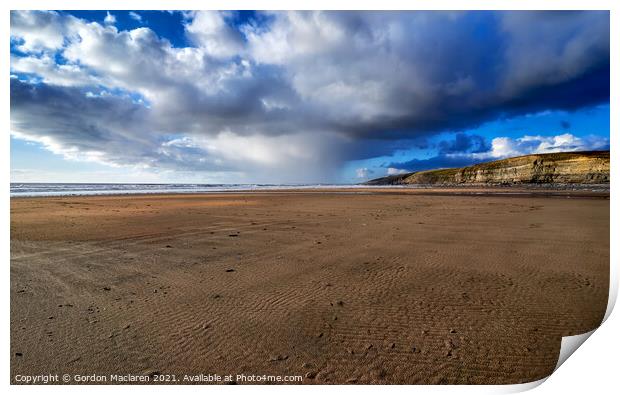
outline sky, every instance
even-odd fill
[[[10,104],[11,182],[250,183],[355,183],[392,174],[438,168],[456,167],[531,153],[609,149],[610,125],[610,91],[609,12],[605,11],[407,12],[99,11],[11,11]]]

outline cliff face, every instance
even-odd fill
[[[571,152],[529,155],[494,161],[461,168],[424,171],[382,178],[369,181],[367,185],[429,184],[508,184],[531,183],[584,184],[602,184],[610,182],[610,151],[591,151],[589,152]]]

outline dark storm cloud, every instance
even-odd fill
[[[400,169],[411,171],[417,171],[441,168],[461,167],[473,164],[482,161],[480,158],[476,160],[475,156],[469,154],[480,154],[489,152],[492,148],[491,144],[482,136],[463,133],[456,133],[453,139],[440,141],[436,146],[438,152],[436,156],[425,159],[417,159],[401,162],[394,162],[385,164],[381,167]]]
[[[272,173],[278,170],[322,167],[317,177],[328,177],[343,161],[390,154],[442,131],[460,131],[494,119],[548,110],[573,110],[609,101],[609,12],[277,12],[236,26],[224,12],[187,13],[185,31],[193,46],[179,49],[147,27],[126,31],[60,13],[38,12],[11,12],[12,70],[22,81],[11,81],[11,127],[14,135],[47,142],[47,147],[69,155],[96,157],[111,163],[200,170],[225,169]],[[458,134],[455,140],[440,148],[443,156],[460,152],[475,153],[490,150],[487,142],[477,136]]]
[[[447,168],[457,168],[472,165],[484,161],[479,159],[477,160],[471,157],[450,157],[443,155],[439,155],[426,159],[415,159],[403,162],[395,162],[383,165],[383,167],[388,168],[402,169],[411,172]]]
[[[454,140],[448,141],[441,141],[439,144],[439,151],[444,154],[465,153],[477,153],[489,151],[491,147],[484,137],[477,135],[471,135],[463,133],[456,133]]]

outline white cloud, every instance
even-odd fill
[[[199,47],[204,49],[209,55],[220,58],[230,57],[242,53],[243,49],[243,38],[240,32],[234,29],[227,24],[225,20],[225,13],[218,11],[198,11],[191,15],[191,21],[186,24],[185,28],[189,36]]]
[[[46,50],[56,50],[62,47],[66,36],[70,34],[75,18],[62,16],[56,12],[34,11],[11,11],[10,17],[11,21],[10,33],[11,39],[22,41],[17,47],[24,52],[34,52]]]
[[[373,171],[369,169],[364,167],[365,168],[360,168],[356,169],[356,177],[360,179],[365,179],[369,178],[370,174],[374,173],[373,172]]]
[[[388,176],[392,175],[396,175],[408,173],[408,171],[404,169],[401,169],[390,167],[387,170],[387,174]]]
[[[531,154],[542,153],[595,150],[608,149],[609,145],[609,140],[598,136],[578,137],[568,133],[552,136],[542,136],[538,135],[534,136],[526,135],[516,139],[508,137],[497,137],[492,140],[492,146],[489,152],[470,154],[472,157],[481,159],[492,158],[504,158]]]
[[[86,85],[99,83],[98,78],[92,75],[82,67],[76,64],[57,64],[54,58],[48,54],[44,54],[39,57],[22,57],[10,56],[10,63],[11,69],[15,72],[37,75],[41,77],[44,83],[63,86]]]
[[[109,12],[107,12],[106,16],[104,19],[104,23],[107,25],[114,25],[116,22],[116,17],[112,14]]]
[[[129,14],[130,17],[136,21],[141,23],[143,20],[141,15],[133,11],[130,11]]]

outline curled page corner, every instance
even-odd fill
[[[548,376],[541,379],[535,381],[524,383],[507,385],[502,388],[499,392],[507,394],[511,394],[524,392],[528,391],[537,387],[546,381],[550,376]]]
[[[552,374],[576,351],[592,334],[596,329],[583,334],[562,337],[558,361],[552,373]],[[509,385],[502,389],[500,392],[505,393],[518,393],[527,391],[537,387],[545,382],[551,375],[544,378],[535,381],[526,383]]]
[[[591,336],[596,330],[596,328],[586,333],[572,336],[566,336],[562,337],[561,346],[558,361],[555,368],[554,367],[554,372]]]
[[[581,346],[598,328],[598,327],[586,333],[570,336],[566,336],[562,337],[558,361],[552,373],[552,374]],[[612,280],[610,283],[610,288],[606,312],[602,321],[599,327],[605,322],[613,310],[616,302],[618,291],[618,284]],[[520,384],[512,385],[503,393],[514,393],[527,391],[540,385],[546,381],[551,375],[548,376],[536,381]],[[611,279],[615,278],[613,271],[616,270],[612,267]]]
[[[618,293],[618,283],[612,279],[617,278],[617,269],[611,264],[610,271],[611,269],[610,278],[611,276],[607,308],[602,321],[598,327],[588,332],[581,334],[570,336],[566,336],[562,337],[560,351],[558,361],[553,372],[554,372],[579,348],[608,318],[613,310],[614,309]],[[537,384],[531,387],[532,388],[543,383],[549,376],[546,378],[529,384]]]

